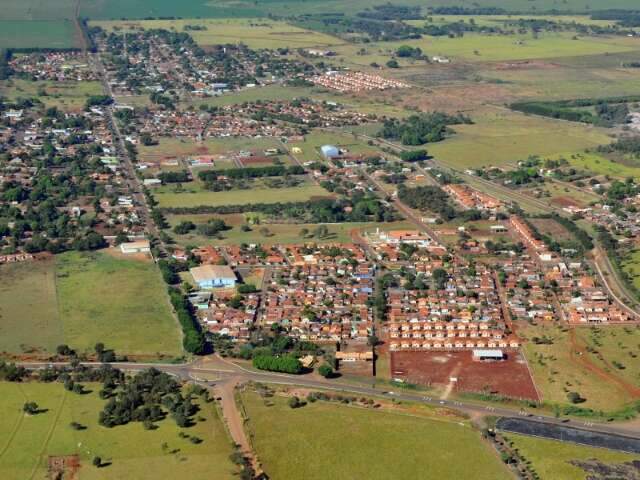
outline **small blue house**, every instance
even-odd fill
[[[225,288],[234,287],[236,284],[236,275],[230,267],[225,265],[204,265],[190,269],[190,272],[199,288],[205,289],[218,288]]]

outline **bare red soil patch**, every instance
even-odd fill
[[[427,385],[448,385],[453,377],[457,380],[453,383],[455,391],[489,393],[523,399],[540,400],[525,360],[519,352],[508,352],[505,360],[497,362],[479,362],[472,360],[472,351],[452,352],[391,352],[391,376],[413,383]]]

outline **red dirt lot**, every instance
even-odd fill
[[[490,393],[523,399],[540,400],[524,359],[519,352],[506,352],[507,356],[505,360],[497,362],[480,362],[472,360],[472,351],[448,352],[391,352],[391,378],[400,378],[412,383],[427,385],[449,385],[451,376],[458,379],[454,384],[454,390],[458,391]]]

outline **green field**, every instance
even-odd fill
[[[62,110],[69,111],[79,111],[83,109],[86,103],[87,98],[93,95],[98,95],[102,93],[102,87],[100,83],[91,81],[83,82],[67,81],[63,82],[45,81],[32,81],[17,79],[13,79],[8,81],[0,81],[0,95],[10,100],[15,100],[18,98],[36,98],[42,102],[46,108],[53,107],[57,107]],[[41,95],[41,93],[46,93],[46,95]]]
[[[614,161],[600,154],[591,152],[588,153],[584,152],[582,153],[576,153],[568,155],[561,155],[549,156],[548,158],[553,159],[564,158],[573,166],[579,169],[583,169],[598,175],[608,175],[615,178],[637,177],[640,173],[640,166],[636,167],[625,165]]]
[[[62,327],[58,314],[55,283],[55,262],[50,259],[36,262],[20,263],[0,266],[0,335],[0,351],[19,352],[41,349],[54,352],[56,346],[62,343],[64,338]]]
[[[78,454],[81,462],[80,478],[88,480],[127,478],[151,478],[234,479],[235,468],[228,458],[233,449],[213,404],[200,403],[201,409],[198,415],[206,419],[183,431],[201,438],[203,442],[197,445],[177,436],[181,430],[170,417],[160,423],[156,430],[145,430],[142,424],[137,422],[109,429],[98,425],[98,414],[105,402],[97,395],[100,385],[87,384],[92,393],[80,395],[66,391],[60,383],[1,383],[0,384],[0,410],[4,413],[0,418],[0,477],[4,480],[47,479],[47,457]],[[21,411],[25,401],[34,401],[47,412],[28,417]],[[94,467],[91,462],[96,455],[111,464],[100,468]],[[70,422],[77,422],[88,428],[76,431],[70,427]],[[161,448],[165,442],[168,448]],[[175,449],[177,453],[168,453]]]
[[[187,31],[197,43],[203,46],[232,43],[242,43],[251,48],[278,48],[283,47],[294,48],[317,47],[327,47],[342,43],[340,39],[325,34],[299,28],[280,21],[265,19],[226,19],[222,20],[210,19],[187,19],[185,20],[152,20],[132,22],[125,21],[92,22],[92,25],[99,26],[109,32],[116,30],[125,31],[144,29],[173,29],[177,31]],[[205,27],[207,30],[184,30],[185,25]]]
[[[526,159],[530,155],[550,156],[562,154],[568,157],[567,152],[574,152],[609,143],[610,139],[599,129],[568,122],[520,114],[503,109],[488,107],[471,116],[475,123],[471,125],[460,125],[452,127],[457,133],[444,141],[426,146],[430,154],[442,163],[455,168],[473,168],[483,166],[496,166],[515,165],[517,161]]]
[[[378,223],[373,222],[332,224],[326,225],[329,233],[326,237],[319,238],[310,236],[311,232],[318,228],[320,224],[289,224],[265,223],[251,226],[251,231],[245,232],[241,230],[240,226],[246,223],[246,216],[239,214],[231,214],[227,215],[168,215],[167,219],[172,227],[183,221],[191,221],[197,224],[206,223],[209,219],[219,218],[232,228],[221,233],[221,238],[213,238],[200,235],[196,232],[184,235],[171,234],[180,245],[233,245],[259,243],[266,245],[283,244],[297,244],[307,242],[323,243],[352,242],[351,232],[355,230],[360,231],[374,231],[377,227],[384,230],[401,229],[412,229],[411,224],[404,222]],[[309,233],[308,237],[303,238],[300,233],[303,229],[307,229]],[[264,227],[269,231],[265,236],[261,231]],[[253,217],[255,214],[245,214]]]
[[[57,289],[60,313],[63,323],[65,343],[82,350],[91,349],[98,340],[118,352],[136,354],[154,354],[179,355],[181,351],[179,330],[171,312],[165,293],[165,286],[152,262],[119,259],[103,253],[67,253],[57,257]]]
[[[73,48],[79,46],[75,37],[75,27],[72,21],[64,20],[37,20],[33,21],[17,20],[0,20],[0,49],[7,48]]]
[[[34,352],[54,352],[56,346],[65,343],[81,351],[92,351],[96,342],[101,342],[120,353],[154,355],[158,353],[177,357],[181,353],[179,328],[171,312],[160,275],[151,261],[120,259],[105,253],[84,253],[71,252],[56,256],[55,260],[28,262],[0,267],[0,350],[13,353]]]
[[[175,187],[170,185],[160,187],[154,190],[154,197],[158,202],[160,207],[186,207],[236,205],[252,203],[269,203],[306,201],[316,197],[331,197],[330,193],[320,186],[308,182],[296,187],[277,188],[277,189],[258,187],[245,190],[232,190],[221,192],[216,192],[205,190],[195,182],[183,184],[184,192],[175,193]]]
[[[633,326],[612,326],[604,329],[582,328],[577,330],[578,338],[586,345],[590,347],[587,353],[592,360],[606,371],[626,380],[631,385],[640,386],[640,362],[638,358],[640,354],[640,328]]]
[[[243,150],[253,150],[258,151],[275,147],[281,147],[281,144],[276,139],[271,137],[255,138],[219,138],[207,139],[201,142],[197,142],[194,140],[179,138],[173,138],[161,137],[157,146],[139,146],[139,157],[141,161],[158,161],[200,155],[205,155],[224,154],[236,152]]]
[[[347,2],[340,0],[266,0],[259,2],[251,0],[184,0],[178,3],[171,0],[142,0],[134,2],[127,0],[81,0],[80,15],[96,19],[106,19],[164,17],[178,16],[183,18],[206,17],[220,18],[229,17],[263,17],[269,15],[294,15],[306,13],[315,13],[319,14],[331,12],[352,14],[372,6],[371,0],[354,0]],[[591,1],[588,5],[582,0],[568,0],[560,4],[557,0],[539,0],[534,3],[528,0],[478,0],[473,6],[500,7],[514,11],[538,13],[554,9],[582,12],[593,10],[613,8],[623,8],[632,9],[637,7],[636,0],[613,0],[606,2],[602,0]],[[451,0],[436,0],[428,5],[452,6]],[[402,4],[426,6],[423,0],[406,0]],[[40,0],[26,0],[31,6]],[[57,2],[68,2],[68,0],[53,0]],[[13,3],[18,0],[9,0]]]
[[[494,480],[511,478],[507,471],[489,445],[482,443],[479,433],[471,428],[467,422],[456,422],[439,417],[425,418],[424,411],[416,414],[394,413],[319,401],[297,409],[287,407],[287,399],[279,396],[269,399],[275,404],[269,407],[257,393],[249,392],[241,396],[249,418],[247,425],[252,435],[254,446],[266,472],[274,480],[310,480],[332,478],[358,479],[423,478],[459,478],[470,476],[477,480]]]
[[[523,351],[526,356],[536,384],[542,394],[543,400],[550,403],[568,405],[567,392],[576,391],[587,400],[579,406],[597,410],[612,411],[620,408],[634,399],[616,383],[602,380],[575,358],[571,354],[571,345],[569,334],[556,327],[539,325],[521,328],[519,332],[526,340],[536,336],[541,337],[545,335],[553,339],[551,344],[536,344],[530,340],[524,343]]]
[[[637,460],[637,456],[600,448],[596,448],[515,434],[505,432],[506,436],[526,459],[531,462],[532,469],[538,473],[541,479],[566,480],[585,480],[589,478],[586,471],[568,462],[574,460],[587,460],[596,459],[603,464],[608,465],[620,464]]]

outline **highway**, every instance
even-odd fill
[[[293,375],[269,372],[261,372],[246,368],[214,355],[204,363],[179,364],[133,363],[109,363],[113,367],[124,371],[133,372],[153,368],[175,376],[185,381],[189,381],[210,387],[216,384],[231,383],[236,384],[250,381],[281,385],[330,390],[347,394],[381,397],[401,401],[414,402],[439,407],[446,407],[472,416],[485,415],[504,417],[525,417],[529,420],[551,425],[569,426],[591,432],[620,435],[640,440],[640,428],[633,428],[627,425],[563,419],[543,414],[539,414],[506,405],[491,405],[465,400],[442,400],[427,393],[410,392],[399,389],[388,390],[365,383],[347,383],[334,379],[325,380],[303,375]],[[68,366],[70,362],[21,362],[20,365],[28,369],[35,370],[53,366],[63,367]],[[103,363],[93,362],[82,362],[81,365],[89,367],[100,367]],[[215,380],[203,379],[204,376],[214,376]]]

